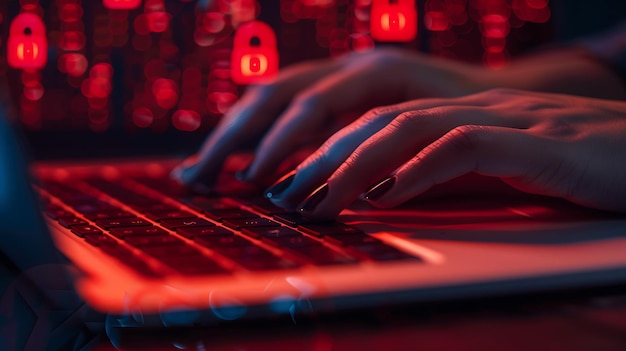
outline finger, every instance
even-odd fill
[[[437,184],[443,183],[465,174],[472,172],[488,176],[504,178],[524,177],[533,178],[555,162],[559,147],[556,143],[534,135],[525,130],[512,128],[489,126],[465,125],[454,129],[424,149],[403,165],[389,178],[378,184],[366,196],[371,203],[377,206],[387,208],[396,206],[422,193]]]
[[[477,102],[466,99],[449,100],[445,99],[423,99],[400,104],[375,108],[369,111],[356,121],[339,131],[330,138],[317,150],[298,166],[294,176],[289,179],[290,187],[279,187],[282,191],[278,196],[270,190],[272,201],[279,206],[292,209],[317,187],[321,184],[354,152],[356,148],[402,113],[414,110],[424,110],[423,115],[435,115],[439,113],[428,109],[439,107],[444,103],[450,106],[464,106],[463,110],[466,114],[470,107],[464,104]]]
[[[226,157],[244,143],[252,139],[257,139],[269,127],[276,117],[292,98],[295,93],[310,85],[321,76],[329,74],[338,67],[338,63],[333,61],[327,61],[322,63],[310,63],[298,65],[287,69],[273,82],[263,85],[252,87],[227,113],[204,143],[197,157],[197,161],[192,163],[185,162],[171,173],[173,177],[184,183],[189,184],[202,180],[204,184],[212,184],[216,178]]]
[[[387,126],[375,134],[359,146],[339,167],[328,179],[329,190],[325,200],[311,208],[308,198],[301,205],[301,209],[313,217],[328,218],[336,215],[358,197],[360,193],[401,165],[431,143],[449,131],[461,125],[469,124],[486,125],[503,125],[515,128],[528,128],[530,122],[522,118],[505,118],[502,112],[495,110],[491,107],[459,106],[450,105],[403,113],[396,118]],[[451,103],[459,103],[465,99],[447,101]]]
[[[248,172],[248,179],[253,180],[267,177],[285,157],[301,144],[301,137],[317,130],[331,118],[342,115],[347,112],[362,111],[371,107],[390,104],[402,100],[405,94],[401,77],[405,72],[397,71],[401,68],[376,69],[375,65],[381,63],[367,57],[359,61],[355,59],[347,60],[343,65],[343,70],[336,72],[332,75],[320,80],[297,96],[285,113],[280,117],[263,139]]]

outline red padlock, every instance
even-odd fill
[[[373,0],[371,5],[370,30],[372,38],[378,41],[405,42],[414,40],[417,35],[417,11],[414,0]]]
[[[45,25],[40,17],[31,13],[22,13],[15,17],[11,24],[7,46],[7,59],[9,66],[18,69],[39,69],[44,67],[47,62],[47,54],[48,48]]]
[[[103,5],[107,8],[113,10],[130,10],[138,8],[141,4],[141,0],[103,0]]]
[[[279,59],[276,44],[276,37],[272,28],[263,22],[253,21],[241,25],[237,30],[234,37],[233,48],[231,59],[231,77],[234,82],[238,84],[252,84],[273,77],[278,73]]]

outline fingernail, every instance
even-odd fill
[[[275,183],[266,190],[265,195],[268,199],[274,199],[280,196],[281,193],[290,186],[295,176],[296,172],[297,171],[293,170],[282,177]]]
[[[299,212],[304,214],[308,213],[313,212],[320,202],[324,199],[328,192],[328,183],[326,183],[319,187],[302,202],[299,209]]]
[[[235,173],[235,178],[238,180],[242,182],[246,182],[248,179],[248,172],[250,168],[250,164],[243,169]]]
[[[370,201],[375,201],[378,199],[391,189],[395,183],[397,177],[393,176],[392,177],[388,177],[371,188],[364,194],[364,199]]]

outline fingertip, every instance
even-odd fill
[[[199,167],[197,163],[189,166],[183,163],[172,170],[170,174],[170,177],[175,180],[184,185],[188,185],[194,182],[196,178],[197,174],[197,170]]]
[[[395,184],[397,179],[395,176],[391,176],[384,179],[372,187],[366,192],[362,196],[363,199],[370,202],[375,201],[382,197],[391,190]]]
[[[398,179],[397,174],[384,179],[380,182],[370,188],[368,191],[361,195],[361,199],[378,208],[387,209],[395,207],[401,204],[402,200],[397,193],[398,191]]]

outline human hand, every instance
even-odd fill
[[[340,121],[339,116],[350,114],[357,116],[375,106],[385,105],[418,98],[440,96],[448,97],[463,95],[484,89],[483,68],[397,50],[379,50],[363,53],[356,53],[337,59],[301,64],[285,69],[274,81],[249,88],[243,96],[228,112],[205,142],[196,159],[185,162],[173,172],[173,177],[188,185],[198,182],[209,185],[214,182],[226,158],[243,144],[260,140],[253,160],[244,175],[246,181],[262,180],[271,176],[281,162],[290,154],[313,136],[321,134],[325,138],[351,121]]]
[[[397,206],[436,185],[471,172],[499,178],[513,187],[526,192],[560,197],[581,205],[605,210],[626,211],[626,102],[502,89],[498,89],[459,98],[414,100],[403,104],[373,109],[337,133],[280,182],[268,191],[268,197],[279,206],[298,209],[306,215],[317,218],[332,218],[360,196],[375,206],[386,208]]]

